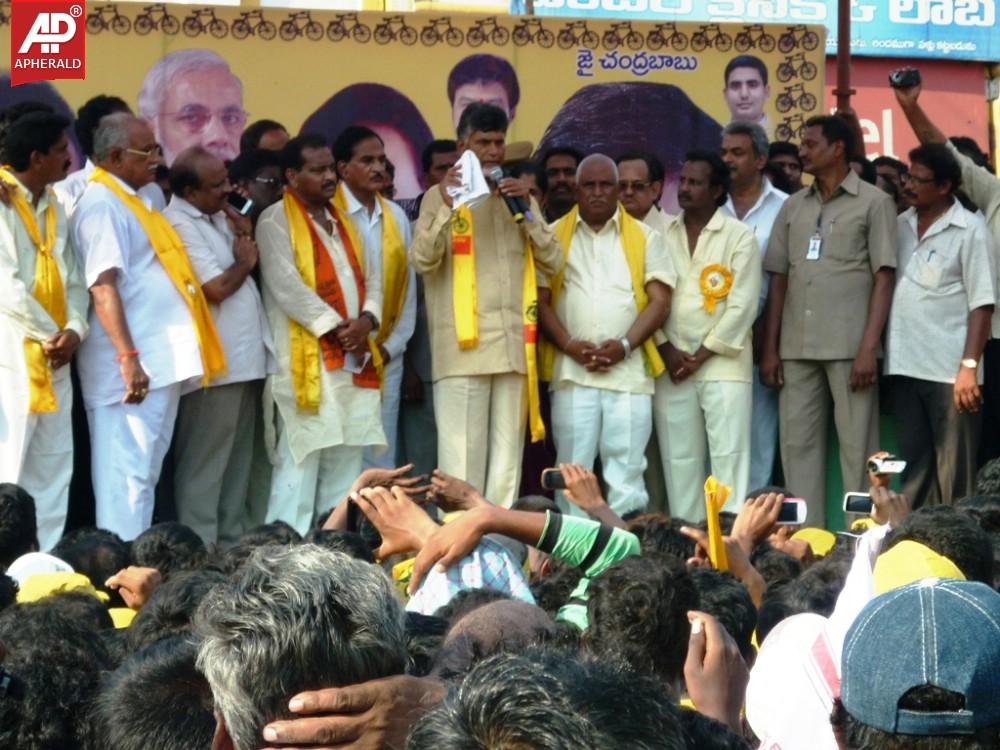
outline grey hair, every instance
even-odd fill
[[[95,163],[99,163],[107,159],[112,149],[117,148],[128,148],[129,142],[128,125],[137,119],[131,113],[123,112],[108,114],[101,118],[93,135],[93,155]]]
[[[767,156],[769,149],[769,142],[767,134],[763,127],[756,123],[741,121],[734,121],[725,126],[723,130],[723,136],[730,135],[745,135],[750,138],[755,157]]]
[[[593,153],[583,158],[578,165],[576,174],[576,178],[579,183],[580,176],[585,166],[591,163],[602,163],[610,166],[614,174],[614,180],[617,184],[619,177],[618,167],[614,160],[604,154],[598,153]]]
[[[194,631],[201,640],[196,664],[211,686],[217,713],[223,718],[236,750],[253,750],[259,746],[263,726],[274,719],[288,717],[287,704],[291,695],[306,689],[341,686],[402,673],[407,659],[403,609],[386,575],[375,566],[311,544],[259,547],[227,582],[214,588],[202,601],[194,618]]]
[[[210,49],[183,49],[168,54],[159,59],[149,70],[143,80],[138,97],[138,110],[141,117],[151,121],[160,113],[161,104],[175,77],[188,72],[200,72],[215,68],[221,68],[229,72],[240,87],[241,97],[243,90],[242,83],[238,77],[233,74],[226,60]]]

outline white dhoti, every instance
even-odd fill
[[[644,510],[649,503],[643,475],[646,467],[645,451],[652,431],[652,397],[647,395],[567,384],[551,393],[552,428],[558,463],[575,463],[591,469],[598,454],[601,458],[603,478],[608,487],[607,505],[619,516],[635,510]],[[559,501],[564,510],[575,515],[585,515],[578,508],[560,497]]]
[[[155,489],[165,455],[171,442],[181,391],[181,382],[150,390],[141,404],[115,404],[96,407],[88,410],[91,443],[93,483],[96,502],[96,522],[98,527],[115,532],[125,540],[132,540],[151,525],[155,498]]]
[[[364,468],[374,467],[395,468],[397,457],[397,443],[403,370],[403,360],[401,356],[390,361],[384,371],[384,380],[382,389],[381,412],[382,424],[387,444],[386,450],[371,445],[365,448],[363,463]]]
[[[724,510],[734,511],[742,504],[748,489],[750,462],[750,429],[752,386],[750,382],[686,380],[676,386],[664,375],[657,379],[654,400],[654,418],[666,480],[668,498],[672,517],[695,523],[705,519],[704,484],[709,472],[732,490]]]
[[[39,542],[41,550],[50,550],[62,536],[67,513],[69,488],[73,467],[73,446],[71,420],[73,398],[69,365],[52,372],[52,383],[58,406],[58,412],[42,414],[28,413],[29,393],[27,375],[23,368],[0,365],[0,481],[19,485],[34,498]]]
[[[509,507],[517,497],[519,491],[528,405],[526,376],[515,373],[490,375],[446,377],[434,383],[434,405],[438,436],[438,466],[444,472],[469,482],[497,506]]]

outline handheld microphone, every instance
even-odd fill
[[[522,223],[525,219],[534,220],[529,204],[523,199],[519,197],[513,197],[500,193],[501,197],[505,203],[516,223]],[[497,165],[489,169],[486,176],[498,186],[503,177],[509,176]]]

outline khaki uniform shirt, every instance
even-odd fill
[[[766,272],[788,275],[788,282],[783,311],[779,353],[782,359],[832,360],[854,359],[863,336],[875,274],[880,268],[896,268],[897,233],[895,204],[889,196],[874,186],[862,181],[852,170],[827,202],[823,203],[816,183],[797,192],[785,201],[774,223],[763,267]],[[818,232],[823,239],[818,260],[807,260],[810,238]]]
[[[445,204],[440,190],[432,189],[425,193],[411,248],[411,258],[415,271],[423,275],[432,355],[432,377],[435,382],[445,377],[516,373],[525,374],[522,292],[524,265],[525,233],[514,221],[499,195],[492,195],[472,207],[479,341],[477,348],[463,351],[459,349],[456,335],[452,288],[451,231],[452,209]],[[531,208],[536,220],[522,224],[534,244],[536,273],[553,275],[562,263],[562,251],[551,229],[544,224],[538,204],[532,199]]]
[[[693,252],[689,248],[683,212],[669,223],[666,236],[667,246],[678,275],[671,311],[665,326],[666,336],[676,349],[693,354],[703,345],[715,353],[689,378],[693,381],[727,381],[750,382],[752,375],[751,327],[756,317],[758,295],[761,282],[760,254],[752,229],[721,210],[717,210],[701,233]],[[711,265],[720,265],[732,274],[732,285],[727,295],[717,301],[712,313],[707,312],[701,288],[702,272]]]

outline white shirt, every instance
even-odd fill
[[[761,177],[762,189],[758,199],[742,218],[737,215],[731,194],[722,208],[730,215],[738,219],[751,228],[759,246],[762,260],[767,248],[772,228],[783,203],[787,200],[788,194],[774,187],[767,178]],[[767,297],[770,274],[763,273],[757,315],[760,316],[763,312]]]
[[[555,307],[555,313],[572,338],[599,345],[606,340],[623,338],[639,316],[629,268],[620,239],[620,208],[598,233],[578,216],[563,273],[563,286]],[[567,355],[557,351],[553,364],[551,390],[573,385],[650,395],[654,392],[653,379],[645,370],[641,348],[637,346],[624,361],[615,365],[606,373],[590,372]],[[640,222],[639,226],[646,240],[643,285],[655,280],[673,288],[677,282],[677,273],[659,233]],[[548,286],[548,280],[540,280],[541,286]]]
[[[60,203],[65,211],[67,218],[71,217],[89,182],[89,178],[96,168],[93,162],[88,158],[82,168],[70,174],[65,178],[52,186]],[[166,200],[162,190],[156,182],[150,182],[137,191],[140,196],[148,198],[153,208],[160,211],[165,210]]]
[[[902,375],[940,383],[953,383],[960,366],[965,344],[969,313],[976,308],[996,303],[994,250],[990,233],[983,218],[968,211],[957,201],[918,240],[916,211],[912,207],[898,217],[898,270],[895,291],[887,328],[886,374]],[[978,369],[978,379],[982,384],[983,368]]]
[[[416,319],[416,288],[415,273],[408,259],[412,236],[410,223],[404,211],[398,204],[387,200],[386,203],[392,213],[401,236],[407,256],[407,283],[402,312],[392,331],[383,343],[390,356],[392,362],[400,361],[415,327]],[[342,183],[347,202],[348,214],[358,232],[364,248],[366,266],[378,270],[379,283],[382,284],[382,265],[383,261],[382,246],[382,203],[376,199],[374,209],[370,215],[367,209],[353,194],[346,183]],[[383,308],[387,301],[383,300]]]
[[[212,386],[223,385],[264,378],[267,373],[276,371],[271,333],[257,286],[253,278],[247,276],[239,288],[219,304],[208,304],[225,354],[226,375],[211,382]],[[219,276],[235,263],[233,251],[234,235],[222,210],[210,217],[185,200],[175,195],[164,213],[184,244],[193,269],[202,285]]]
[[[90,182],[78,203],[70,223],[71,234],[88,290],[101,274],[110,269],[117,269],[117,288],[123,305],[126,321],[141,364],[150,379],[150,390],[202,376],[203,368],[196,332],[189,309],[158,259],[139,220],[106,186]],[[117,352],[92,308],[90,315],[90,335],[80,348],[77,360],[84,399],[88,408],[119,403],[126,393],[117,360]],[[135,195],[136,191],[113,176],[126,192]],[[146,206],[151,207],[149,197],[139,196]]]

